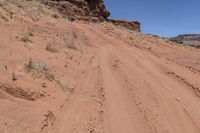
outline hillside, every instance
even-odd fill
[[[62,12],[51,6],[45,5],[35,0],[0,0],[0,77],[0,133],[135,133],[200,133],[200,53],[199,49],[177,45],[169,40],[143,34],[137,30],[130,30],[126,27],[114,24],[108,21],[96,22],[89,20],[85,21],[78,19],[72,21],[70,17],[64,17]]]

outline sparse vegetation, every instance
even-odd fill
[[[42,87],[45,88],[47,87],[46,83],[42,83]]]
[[[26,29],[25,30],[22,34],[20,40],[21,41],[27,43],[27,42],[31,42],[33,41],[29,38],[33,36],[33,30],[30,28],[28,28]]]
[[[46,46],[46,50],[50,52],[55,53],[59,52],[58,47],[55,45],[51,44],[47,44]]]
[[[33,23],[34,22],[38,21],[41,17],[42,15],[47,14],[47,13],[45,6],[46,5],[41,4],[39,1],[35,0],[23,0],[23,3],[22,0],[1,0],[0,2],[0,6],[7,12],[8,12],[12,9],[15,12],[17,12],[25,16],[25,15],[32,19]]]
[[[128,39],[132,41],[133,40],[135,39],[131,36],[128,36]]]
[[[71,93],[73,93],[74,89],[74,88],[69,86],[65,81],[62,81],[58,80],[57,83],[62,89],[64,92],[69,91]]]
[[[28,27],[25,31],[28,36],[33,36],[34,34],[33,33],[33,29],[29,28]]]
[[[68,35],[68,37],[64,39],[65,43],[65,46],[70,49],[77,50],[77,45],[76,47],[75,41],[78,37],[75,32],[72,32],[72,33]]]
[[[115,26],[112,24],[107,23],[104,27],[105,27],[106,30],[110,30],[110,31],[115,29]]]
[[[65,42],[65,46],[70,49],[77,50],[77,47],[75,45],[74,40],[70,39],[66,39],[64,40]]]
[[[6,17],[0,12],[0,20],[2,20],[6,22],[8,22],[10,20]]]
[[[53,72],[52,74],[47,64],[41,62],[35,61],[31,60],[33,59],[28,59],[30,60],[24,65],[24,69],[28,72],[32,73],[32,76],[37,77],[35,76],[43,77],[48,80],[51,81],[55,80],[54,79],[54,77]]]
[[[50,18],[50,19],[47,20],[46,25],[53,26],[55,26],[55,19]]]
[[[72,22],[76,20],[76,18],[72,16],[65,16],[67,20],[68,20]]]
[[[20,40],[21,41],[27,43],[28,42],[32,42],[29,37],[30,36],[25,35],[24,33]]]
[[[55,13],[51,15],[53,18],[58,19],[61,17],[57,14]]]

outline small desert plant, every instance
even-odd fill
[[[55,13],[51,15],[52,18],[59,19],[61,17],[57,14]]]
[[[133,40],[135,39],[131,36],[129,36],[128,38],[129,40]]]
[[[30,36],[24,35],[23,35],[20,40],[21,41],[27,43],[28,42],[32,42],[30,38],[28,37]]]
[[[24,68],[26,71],[32,73],[32,74],[34,77],[37,76],[43,77],[48,80],[51,81],[52,81],[54,80],[54,76],[51,72],[47,64],[41,62],[33,61],[32,59],[28,59],[30,60],[26,63],[25,62]]]
[[[5,20],[3,21],[8,22],[10,20],[1,13],[0,14],[0,20]]]
[[[51,44],[47,44],[46,46],[46,50],[50,52],[55,53],[59,52],[58,47],[55,45]]]
[[[27,35],[32,36],[33,36],[33,29],[31,28],[27,28],[25,31]]]
[[[77,50],[77,48],[73,39],[66,39],[64,40],[65,42],[65,46],[70,49]]]
[[[24,67],[26,71],[27,70],[29,72],[34,69],[34,63],[31,58],[30,60],[29,58],[28,64],[27,62],[24,66],[26,67]]]
[[[72,22],[76,20],[76,18],[72,16],[63,16],[63,17]]]
[[[77,50],[77,46],[75,45],[75,41],[78,37],[76,33],[74,32],[73,32],[69,34],[67,38],[64,39],[65,43],[65,46],[70,49]]]
[[[33,30],[30,28],[28,28],[26,29],[25,30],[22,34],[20,40],[21,41],[27,43],[27,42],[31,42],[33,41],[29,38],[33,36]]]
[[[47,87],[46,83],[42,83],[41,85],[44,89],[45,88]]]
[[[109,24],[109,23],[105,25],[105,29],[108,30],[114,30],[115,28],[116,27],[112,24]]]
[[[73,93],[74,92],[74,88],[69,86],[65,81],[58,80],[57,83],[62,89],[64,92],[70,91],[68,92]]]
[[[48,19],[46,23],[46,25],[53,26],[55,26],[55,20],[51,19]]]

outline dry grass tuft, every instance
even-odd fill
[[[8,22],[9,20],[5,15],[0,12],[0,20],[3,20],[4,22]]]
[[[59,52],[58,47],[54,44],[55,45],[51,44],[47,44],[46,46],[46,50],[53,53],[58,53]]]
[[[25,29],[25,30],[21,35],[20,41],[27,43],[27,42],[31,42],[33,41],[29,38],[33,36],[33,30],[30,28],[29,28]]]
[[[50,81],[53,81],[54,79],[54,77],[53,72],[52,74],[47,64],[41,62],[35,61],[31,60],[33,59],[28,59],[30,60],[25,64],[24,63],[24,68],[26,71],[27,72],[32,73],[32,76],[37,77],[42,77]]]
[[[48,14],[47,9],[44,5],[37,0],[0,0],[0,8],[1,6],[3,10],[4,9],[7,12],[19,13],[23,16],[27,16],[31,18],[34,22],[38,21],[43,15]]]
[[[69,86],[65,81],[63,81],[59,80],[58,82],[57,80],[57,84],[61,87],[64,92],[70,91],[68,92],[72,93],[74,92],[74,88]]]
[[[76,45],[76,42],[75,42],[78,37],[76,33],[75,32],[71,32],[68,36],[68,37],[64,39],[65,43],[65,46],[70,49],[77,50],[78,49]]]

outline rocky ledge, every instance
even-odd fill
[[[139,32],[141,32],[140,23],[141,22],[135,21],[120,20],[110,19],[111,20],[107,20],[109,21],[114,24],[114,25],[123,27],[127,29],[132,30]]]
[[[102,21],[106,20],[106,18],[110,16],[110,14],[107,10],[104,4],[103,0],[41,0],[44,4],[57,8],[61,13],[67,16],[72,19],[90,20],[97,21]]]
[[[69,19],[74,20],[78,19],[79,20],[96,21],[104,22],[102,21],[107,21],[114,24],[115,25],[124,27],[130,30],[138,31],[139,32],[141,31],[140,27],[140,23],[137,21],[131,21],[131,22],[124,20],[118,20],[108,19],[108,18],[110,15],[110,13],[106,8],[103,0],[41,0],[41,2],[45,4],[55,8],[59,10],[63,15],[68,17]]]

